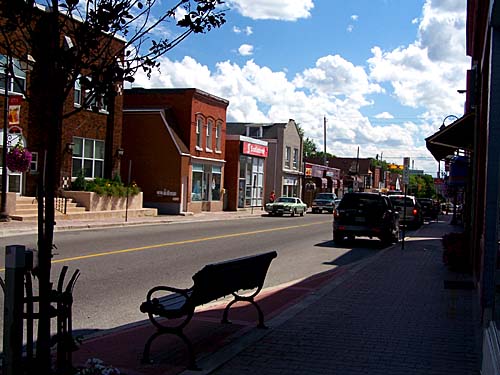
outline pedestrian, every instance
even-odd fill
[[[269,202],[272,203],[274,202],[276,198],[274,190],[272,191],[271,192],[269,198]]]

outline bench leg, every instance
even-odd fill
[[[225,324],[229,324],[231,323],[228,319],[228,313],[231,306],[235,303],[239,301],[243,301],[251,303],[257,309],[259,320],[259,322],[257,326],[259,328],[268,328],[264,323],[264,315],[261,309],[257,303],[252,299],[254,298],[244,298],[239,296],[235,296],[235,299],[230,302],[225,308],[223,313],[223,317],[221,321],[221,323]]]
[[[188,352],[188,369],[196,371],[201,370],[196,364],[194,349],[190,341],[184,333],[179,331],[176,332],[163,330],[159,330],[151,335],[147,341],[145,345],[142,358],[141,363],[146,364],[151,364],[150,355],[150,351],[152,343],[156,338],[164,334],[170,333],[178,336],[185,344],[187,348]]]

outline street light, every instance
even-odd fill
[[[4,78],[4,117],[3,132],[2,155],[2,187],[1,198],[0,217],[0,221],[10,221],[9,216],[7,212],[6,201],[7,203],[7,165],[6,161],[7,157],[8,141],[8,120],[9,98],[10,80],[9,71],[12,67],[12,58],[9,56],[7,56],[4,68],[5,77]]]

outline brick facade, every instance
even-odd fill
[[[223,207],[223,192],[225,168],[226,116],[227,101],[197,89],[149,89],[135,88],[125,90],[124,101],[125,114],[123,139],[125,151],[133,160],[141,148],[151,148],[151,154],[160,160],[160,164],[156,167],[145,162],[141,164],[142,171],[140,175],[132,174],[144,192],[144,205],[157,208],[160,213],[169,213],[213,211],[221,211]],[[151,136],[147,132],[157,127],[163,127],[169,131],[162,136],[158,134],[159,141],[148,142]],[[197,186],[193,185],[193,175],[201,172],[203,181],[196,180],[203,191],[197,193]],[[200,132],[201,147],[197,146],[197,122],[199,118],[203,124]],[[220,123],[220,148],[216,148],[216,125]],[[149,113],[148,110],[156,113],[157,118],[147,117],[139,119],[139,113]],[[207,128],[210,124],[211,132],[211,144],[207,145]],[[177,146],[168,153],[165,145],[171,143]],[[144,132],[145,136],[134,136],[140,132]],[[141,130],[137,129],[138,124],[141,124]]]

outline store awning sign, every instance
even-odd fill
[[[266,146],[261,145],[248,142],[242,142],[242,153],[244,154],[261,157],[267,157],[268,155],[268,147]]]

